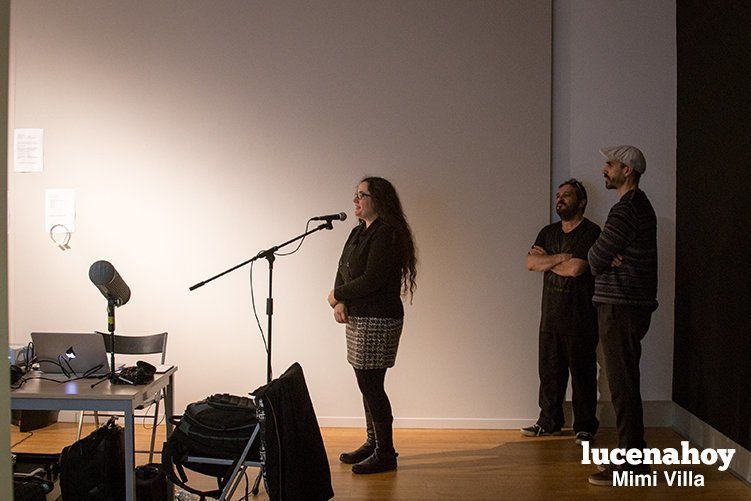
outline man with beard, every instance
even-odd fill
[[[574,422],[573,426],[577,444],[593,440],[599,425],[596,415],[597,397],[597,384],[596,349],[598,341],[596,313],[592,301],[594,283],[587,260],[587,253],[600,234],[600,227],[583,216],[587,203],[587,195],[584,186],[574,178],[560,184],[556,196],[556,211],[562,221],[548,225],[541,230],[527,257],[527,270],[544,273],[541,319],[539,333],[539,398],[540,414],[536,424],[520,429],[524,436],[542,436],[559,434],[564,424],[563,404],[570,370],[571,374]]]
[[[641,341],[648,331],[652,313],[657,307],[657,261],[656,216],[653,208],[645,193],[639,189],[639,181],[646,168],[646,161],[641,151],[633,146],[624,145],[604,148],[599,151],[607,160],[602,169],[606,188],[616,190],[620,198],[610,211],[601,234],[588,253],[588,261],[595,277],[595,289],[593,301],[597,307],[600,338],[602,342],[605,369],[615,411],[619,449],[645,449],[642,401],[640,393],[640,371]],[[612,466],[589,477],[589,482],[596,485],[613,485],[613,470],[630,470],[638,474],[649,473],[649,465],[624,465],[618,467]]]

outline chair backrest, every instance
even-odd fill
[[[132,355],[155,354],[161,354],[161,364],[165,364],[166,354],[167,340],[168,332],[143,336],[135,336],[115,335],[115,354]],[[105,342],[105,346],[108,353],[112,353],[112,340],[110,334],[99,332],[103,337]]]

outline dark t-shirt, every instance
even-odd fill
[[[595,329],[597,324],[596,311],[592,303],[594,288],[594,277],[588,269],[577,277],[562,277],[551,271],[544,272],[544,280],[540,329],[544,331],[563,331],[573,333]],[[563,233],[561,221],[548,225],[541,230],[534,244],[543,248],[547,254],[569,253],[575,258],[586,260],[589,249],[599,237],[600,229],[596,224],[585,218],[574,230],[568,233]]]

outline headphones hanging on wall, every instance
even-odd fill
[[[70,249],[69,244],[71,237],[71,233],[69,229],[63,224],[54,224],[50,229],[49,234],[52,241],[62,250],[66,250]],[[63,230],[61,231],[55,231],[57,230]]]

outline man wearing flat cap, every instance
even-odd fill
[[[597,308],[600,343],[604,354],[605,369],[615,411],[619,448],[630,449],[645,449],[642,401],[640,391],[640,373],[641,341],[648,331],[652,313],[657,308],[657,267],[656,214],[646,195],[639,187],[639,182],[646,169],[646,161],[641,151],[632,145],[605,147],[599,151],[607,160],[602,169],[606,188],[616,190],[621,198],[611,209],[600,235],[588,253],[588,261],[595,278],[593,302]],[[607,470],[589,476],[590,483],[597,485],[612,485],[613,469],[630,469],[639,475],[649,471],[648,465],[631,466],[627,463],[619,467],[610,466]]]

